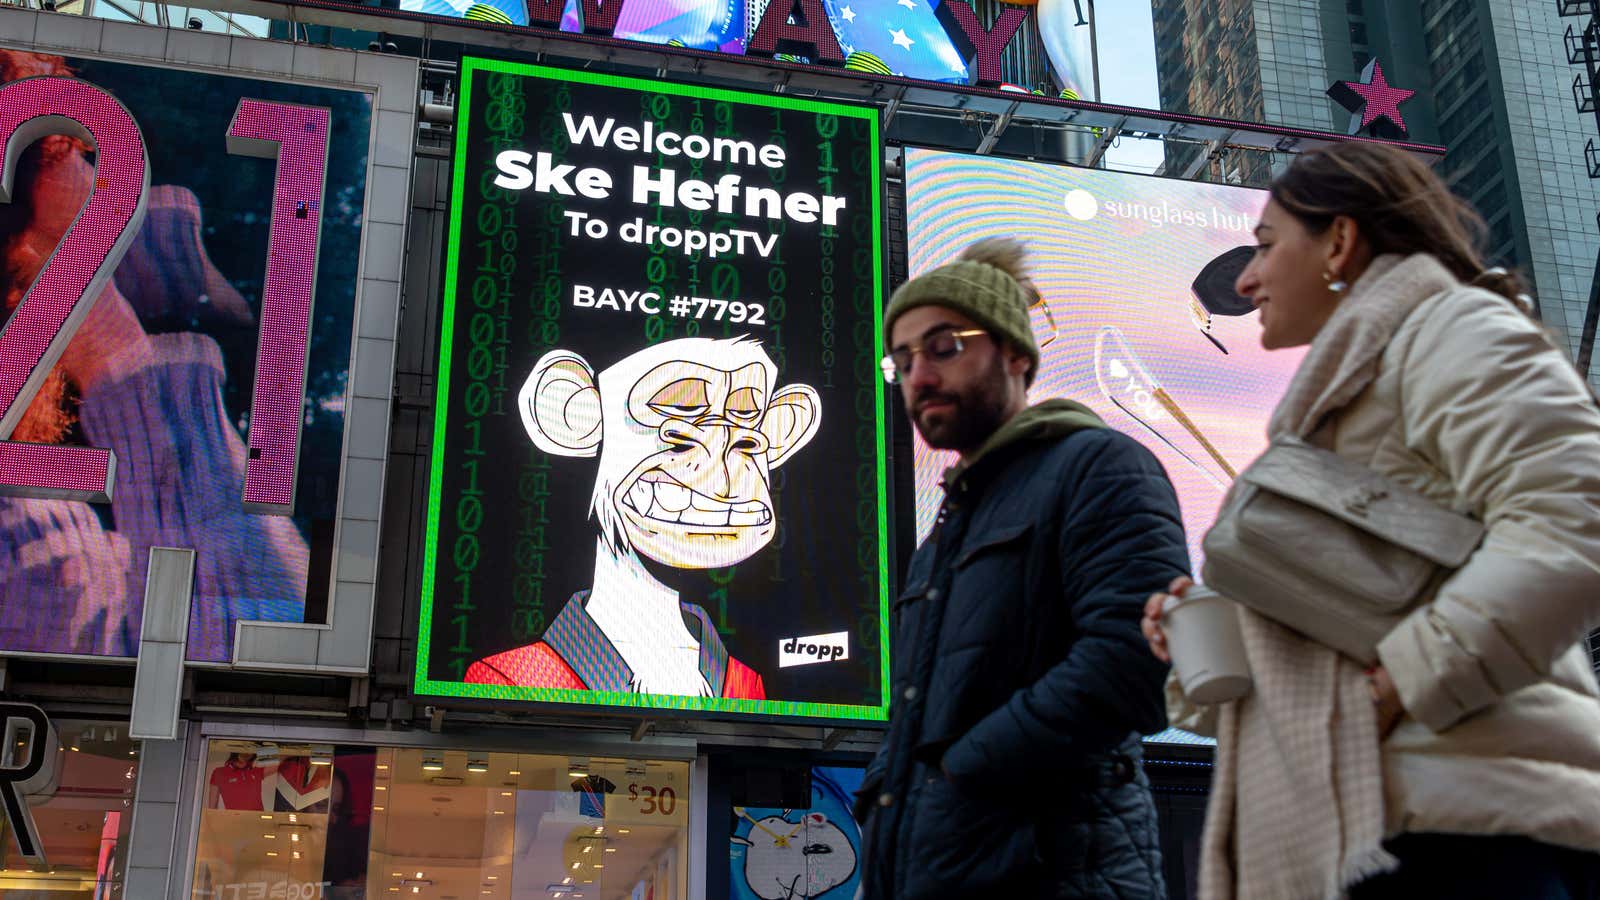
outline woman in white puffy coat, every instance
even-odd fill
[[[1255,686],[1249,697],[1210,707],[1196,706],[1169,681],[1169,710],[1175,725],[1217,735],[1219,746],[1202,853],[1202,898],[1306,897],[1600,898],[1600,695],[1584,638],[1600,621],[1600,408],[1564,353],[1523,309],[1515,278],[1485,267],[1475,245],[1484,225],[1424,164],[1391,147],[1351,142],[1302,155],[1277,179],[1257,230],[1259,247],[1236,287],[1258,307],[1267,349],[1311,345],[1271,423],[1272,434],[1302,437],[1485,524],[1486,536],[1471,558],[1381,641],[1370,669],[1254,611],[1238,610]],[[1150,599],[1144,625],[1154,653],[1166,659],[1160,594]]]

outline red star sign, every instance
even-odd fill
[[[1359,81],[1338,81],[1326,93],[1353,113],[1349,133],[1354,133],[1367,128],[1379,119],[1387,119],[1405,135],[1407,128],[1398,106],[1414,95],[1416,91],[1390,86],[1377,59],[1373,59],[1368,64]]]

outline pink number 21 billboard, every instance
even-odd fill
[[[195,564],[187,656],[191,661],[226,662],[236,622],[300,622],[327,603],[372,120],[371,96],[353,91],[0,48],[0,303],[0,652],[127,657],[137,655],[150,548],[193,548]]]

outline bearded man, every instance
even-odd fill
[[[892,717],[889,731],[858,795],[857,820],[864,820],[863,893],[870,900],[976,897],[1143,898],[1164,897],[1154,805],[1141,764],[1140,737],[1164,728],[1164,665],[1152,663],[1139,626],[1144,599],[1189,569],[1177,497],[1159,462],[1135,440],[1108,428],[1086,407],[1064,399],[1028,405],[1026,394],[1041,362],[1029,315],[1041,299],[1023,267],[1023,246],[1004,238],[972,245],[958,260],[912,279],[894,293],[885,313],[885,378],[898,385],[915,428],[929,445],[960,456],[943,477],[945,499],[932,532],[914,554],[893,611]]]

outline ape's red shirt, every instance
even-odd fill
[[[574,594],[538,642],[496,654],[473,663],[463,677],[467,683],[563,689],[629,691],[633,680],[631,669],[584,608],[588,590]],[[705,611],[694,604],[680,603],[686,623],[700,644],[700,669],[717,698],[766,700],[763,677],[730,655]]]

